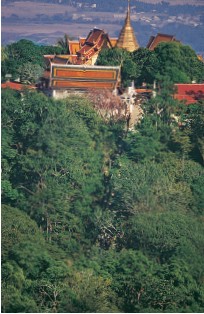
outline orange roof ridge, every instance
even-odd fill
[[[164,33],[158,33],[157,36],[161,36],[170,37],[174,38],[175,36],[176,35],[172,35]]]
[[[151,36],[148,43],[146,47],[147,48],[150,50],[154,50],[157,46],[159,44],[162,42],[170,42],[174,41],[177,42],[181,42],[177,40],[176,39],[174,35],[159,33],[155,36]]]
[[[204,88],[204,83],[177,83],[175,85],[183,86],[181,85],[186,86],[194,86],[198,85],[199,86],[203,86]]]
[[[32,85],[28,85],[17,82],[9,82],[11,81],[7,82],[1,84],[1,88],[9,88],[15,90],[22,91],[24,89],[36,89],[36,86]]]

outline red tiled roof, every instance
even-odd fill
[[[158,33],[156,36],[151,36],[147,45],[147,48],[150,50],[154,50],[157,46],[159,44],[162,42],[169,42],[176,41],[178,42],[174,36],[172,35]]]
[[[80,37],[79,39],[79,43],[81,47],[85,42],[86,38],[84,38]]]
[[[95,29],[94,29],[91,31],[90,32],[86,39],[85,44],[95,45],[99,39],[102,34],[104,33],[103,30]]]
[[[95,55],[97,55],[103,46],[108,46],[113,47],[116,45],[117,39],[115,38],[110,39],[108,35],[102,30],[100,29],[95,28],[91,30],[86,38],[81,37],[78,41],[73,41],[69,40],[69,50],[71,55],[75,55],[76,53],[77,57],[76,58],[72,58],[72,61],[70,60],[73,64],[86,64]]]
[[[81,49],[77,52],[77,59],[76,64],[80,65],[83,64],[84,64],[89,60],[95,55],[97,55],[102,48],[105,43],[106,42],[110,41],[108,35],[103,32],[105,31],[98,29],[94,29],[90,31],[86,39],[84,44],[83,44]]]
[[[177,86],[177,91],[175,95],[174,94],[174,98],[180,101],[185,101],[186,104],[190,104],[198,102],[198,100],[200,100],[204,99],[204,84],[175,84],[176,88]]]
[[[138,93],[152,93],[152,90],[150,89],[144,89],[140,88],[142,89],[136,89],[134,90]]]
[[[35,89],[37,88],[33,85],[27,85],[19,83],[11,82],[6,82],[1,84],[1,88],[8,88],[19,91],[26,89],[26,88],[31,89]]]

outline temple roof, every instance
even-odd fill
[[[175,84],[175,85],[177,88],[177,92],[175,93],[174,98],[180,101],[184,101],[187,105],[190,104],[198,102],[198,100],[203,100],[204,98],[204,84]]]
[[[198,59],[203,62],[204,62],[204,59],[202,55],[197,55]]]
[[[108,89],[112,91],[119,86],[120,82],[120,67],[102,66],[73,65],[63,65],[51,64],[50,81],[50,88],[57,90],[82,90],[84,91],[90,89]]]
[[[14,90],[21,91],[25,89],[36,89],[36,86],[32,85],[28,85],[20,83],[12,82],[8,81],[10,82],[6,82],[1,84],[1,88],[9,88]]]
[[[136,39],[133,28],[131,25],[130,16],[130,0],[128,0],[128,8],[124,26],[123,27],[121,31],[117,42],[116,47],[125,49],[131,52],[138,49],[139,47],[139,45]]]
[[[81,47],[80,42],[81,41],[73,41],[69,40],[69,51],[71,56],[73,54],[74,56]]]
[[[110,38],[110,40],[112,47],[115,47],[117,43],[118,38]]]
[[[178,39],[177,41],[174,35],[171,35],[159,33],[155,36],[151,36],[148,43],[146,48],[148,48],[150,50],[154,50],[158,45],[159,44],[162,42],[170,42],[174,41],[179,42]]]
[[[94,37],[99,36],[101,36],[101,33],[104,31],[100,30],[100,32],[96,29],[90,31],[87,38],[80,37],[78,41],[76,40],[73,41],[69,40],[69,49],[70,55],[76,55],[78,51],[82,49],[82,48],[85,44],[85,43],[89,45],[89,41],[88,36],[93,37],[92,34],[95,31]],[[108,39],[110,42],[110,46],[115,47],[115,46],[117,42],[117,38],[110,38]],[[88,39],[88,44],[87,42]],[[96,34],[97,32],[97,36]]]
[[[90,61],[93,57],[97,57],[100,51],[103,47],[112,47],[109,37],[104,31],[100,29],[94,28],[89,33],[86,39],[85,40],[84,44],[82,44],[81,49],[77,51],[77,59],[76,64],[80,65],[81,64],[89,63]]]
[[[69,62],[69,56],[66,57],[66,58],[62,56],[58,56],[60,55],[56,56],[52,59],[53,64],[54,63],[61,64],[68,64]]]

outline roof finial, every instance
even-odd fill
[[[128,10],[130,10],[130,0],[128,0]]]
[[[130,20],[130,0],[128,0],[128,6],[127,15],[127,19]]]

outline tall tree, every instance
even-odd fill
[[[171,42],[169,43],[162,43],[158,45],[155,49],[155,54],[159,65],[157,73],[158,78],[161,77],[166,77],[168,76],[171,81],[175,83],[189,83],[192,81],[202,82],[204,75],[204,66],[203,62],[199,60],[195,52],[191,47],[182,45],[182,44],[175,42]]]
[[[106,65],[121,66],[121,70],[122,82],[123,86],[126,87],[139,75],[139,69],[136,63],[132,60],[130,52],[129,52],[124,49],[116,48],[112,48],[114,49],[105,49],[101,51],[97,60],[97,64],[100,65]]]
[[[68,54],[70,53],[69,50],[69,40],[72,40],[72,36],[71,38],[68,34],[64,34],[64,37],[63,38],[59,38],[57,41],[57,45],[62,49],[62,53],[64,54]]]
[[[143,82],[149,84],[153,84],[153,82],[155,78],[155,73],[157,73],[159,64],[155,52],[150,50],[146,48],[139,48],[139,49],[133,52],[132,55],[132,59],[135,64],[136,62],[139,72],[139,76],[135,78],[136,84],[139,86],[141,86]]]

